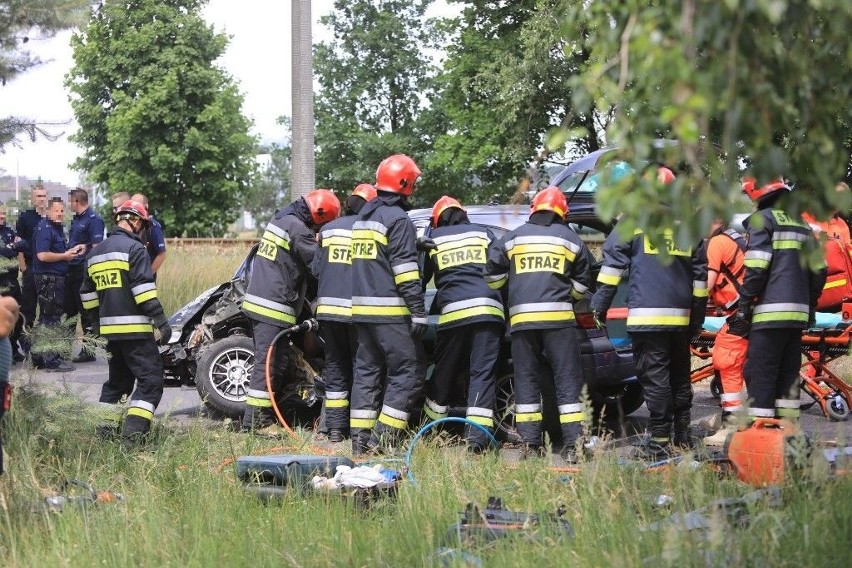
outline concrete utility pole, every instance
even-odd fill
[[[315,179],[315,153],[314,133],[312,52],[311,19],[311,0],[292,0],[292,129],[291,194],[294,201],[314,189]]]

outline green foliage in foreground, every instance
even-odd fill
[[[158,426],[152,445],[144,451],[126,452],[115,443],[102,442],[91,436],[96,418],[70,395],[47,397],[19,387],[15,408],[3,421],[9,470],[0,483],[0,556],[6,566],[283,566],[387,566],[440,565],[434,553],[467,501],[483,504],[489,495],[502,496],[510,508],[545,513],[563,504],[578,536],[561,541],[554,532],[544,531],[534,540],[507,541],[471,551],[492,566],[596,566],[689,565],[845,566],[843,547],[828,544],[852,533],[852,477],[829,482],[818,467],[784,489],[784,508],[753,507],[749,528],[734,528],[720,522],[705,538],[676,531],[640,532],[639,527],[663,518],[673,511],[687,511],[721,497],[738,496],[751,490],[733,481],[719,481],[709,472],[684,468],[665,474],[645,475],[604,458],[587,465],[587,471],[569,478],[544,469],[539,461],[513,465],[492,457],[469,459],[458,448],[440,448],[434,441],[417,448],[414,466],[419,485],[403,484],[397,501],[381,503],[369,511],[359,511],[336,497],[291,494],[281,503],[265,505],[243,492],[229,467],[218,468],[225,458],[268,451],[275,442],[259,441],[201,421],[184,426]],[[79,478],[125,494],[125,502],[49,514],[38,511],[38,504],[67,477]],[[675,505],[669,510],[656,509],[652,502],[660,494],[672,495]]]

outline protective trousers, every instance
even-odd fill
[[[690,379],[690,362],[689,337],[685,330],[666,331],[630,332],[635,367],[650,414],[648,426],[652,442],[662,445],[670,443],[673,426],[676,436],[684,436],[688,433],[691,420],[692,390]]]
[[[583,378],[580,354],[580,341],[575,327],[514,331],[511,335],[511,348],[514,367],[515,413],[516,427],[525,444],[535,447],[542,445],[542,413],[541,380],[553,380],[564,446],[572,448],[582,433],[582,426],[586,418],[580,398],[583,384]]]
[[[744,386],[743,372],[748,348],[748,339],[729,333],[728,323],[725,323],[716,335],[712,357],[713,367],[719,374],[721,381],[721,399],[720,403],[724,417],[742,409],[742,393]]]
[[[252,321],[252,328],[255,352],[254,363],[251,374],[242,423],[243,429],[248,430],[263,428],[274,423],[275,419],[272,403],[266,383],[266,365],[269,348],[274,339],[284,328],[258,321]],[[276,345],[275,354],[275,359],[271,367],[274,376],[276,372],[286,370],[289,362],[288,348],[286,338],[282,338]]]
[[[326,425],[328,429],[340,430],[344,432],[349,431],[349,413],[350,399],[349,395],[352,388],[354,359],[358,343],[357,334],[354,324],[332,321],[321,321],[321,333],[324,343],[324,354],[325,364],[323,375],[326,391]]]
[[[154,416],[154,412],[162,397],[164,380],[162,360],[157,345],[153,337],[146,339],[107,341],[109,379],[103,384],[99,402],[113,404],[117,404],[124,395],[129,396],[129,404],[122,434],[126,437],[141,435],[148,431]]]
[[[85,275],[85,265],[71,265],[66,276],[64,306],[65,315],[69,318],[80,315],[81,326],[84,332],[91,334],[93,327],[93,321],[89,311],[82,309],[82,299],[80,295],[80,291]]]
[[[22,274],[20,312],[23,317],[23,323],[25,330],[29,331],[35,323],[37,309],[38,295],[36,284],[31,261],[26,264],[26,269]],[[22,347],[25,352],[29,353],[30,347],[29,340],[25,333],[22,337]]]
[[[425,375],[423,348],[420,342],[411,337],[408,323],[359,323],[355,324],[358,338],[352,393],[350,417],[350,432],[354,446],[358,441],[385,444],[392,444],[407,428],[411,409],[422,392]]]
[[[63,314],[65,277],[52,274],[37,274],[35,277],[38,301],[40,311],[39,318],[39,324],[46,327],[58,327]],[[56,351],[47,350],[33,356],[33,361],[36,367],[48,369],[57,367],[61,361],[60,356]]]
[[[438,330],[435,347],[435,365],[431,380],[426,383],[427,395],[424,411],[429,418],[436,420],[447,416],[451,399],[460,374],[464,374],[467,385],[467,419],[494,432],[494,408],[496,400],[496,371],[504,325],[494,322],[481,322]],[[466,440],[484,446],[488,443],[488,436],[479,428],[465,425]]]
[[[749,417],[778,417],[797,421],[800,413],[799,395],[797,382],[801,361],[801,329],[752,329],[749,334],[748,351],[745,369],[745,379],[751,401],[749,412]]]

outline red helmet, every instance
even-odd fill
[[[416,181],[421,174],[420,170],[414,161],[409,157],[403,154],[397,154],[384,159],[377,167],[375,188],[382,191],[386,191],[403,195],[408,196],[413,193]]]
[[[432,227],[438,227],[438,221],[440,216],[446,209],[453,208],[464,210],[460,202],[454,198],[444,195],[434,204],[432,211]]]
[[[141,203],[127,199],[115,212],[116,223],[117,221],[130,219],[131,216],[139,218],[145,221],[148,221],[148,213],[145,207]]]
[[[303,197],[310,210],[312,218],[315,224],[319,225],[324,224],[335,219],[340,215],[341,207],[340,202],[333,192],[327,189],[315,189]]]
[[[757,201],[766,196],[782,190],[790,190],[789,184],[782,178],[778,178],[758,188],[756,179],[752,177],[745,177],[742,182],[742,189],[752,201]]]
[[[361,198],[368,202],[375,198],[377,194],[376,188],[369,184],[363,183],[356,186],[351,195],[352,196],[362,197]]]
[[[531,209],[531,213],[544,210],[551,211],[555,213],[564,219],[568,212],[568,206],[566,198],[561,189],[555,186],[550,186],[537,193],[533,199]]]
[[[675,181],[676,177],[672,170],[666,167],[662,166],[657,169],[657,181],[663,185],[667,185]]]

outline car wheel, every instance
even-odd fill
[[[510,369],[498,374],[497,385],[497,398],[495,408],[495,436],[498,441],[508,443],[520,443],[522,440],[515,427],[515,414],[514,410],[515,406],[513,382],[513,373]]]
[[[252,338],[242,335],[232,335],[209,344],[198,356],[196,383],[199,394],[206,405],[215,411],[231,418],[237,418],[243,415],[250,378],[254,363],[254,346]]]

